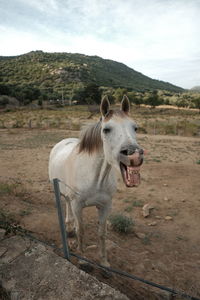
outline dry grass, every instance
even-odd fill
[[[56,128],[77,131],[79,131],[82,125],[88,122],[89,119],[97,120],[101,115],[97,113],[91,115],[90,107],[85,106],[74,106],[70,107],[66,107],[59,109],[48,109],[36,110],[24,109],[0,113],[0,128],[4,129],[5,128],[9,129],[16,128],[26,128],[30,129],[35,128],[47,129],[52,128]],[[143,107],[139,108],[132,108],[131,116],[134,118],[139,125],[139,133],[154,134],[189,136],[200,136],[200,120],[198,112],[193,110],[167,109],[160,108],[155,109],[151,109],[147,107]]]

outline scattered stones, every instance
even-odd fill
[[[150,210],[153,209],[155,209],[153,208],[155,207],[150,204],[145,204],[142,209],[143,211],[143,215],[145,218],[149,216],[150,214]]]
[[[165,220],[169,221],[167,220],[172,220],[174,219],[170,216],[166,216],[165,219]]]
[[[148,226],[156,226],[158,224],[156,223],[158,222],[154,221],[150,223],[148,223]]]

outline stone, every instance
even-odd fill
[[[150,210],[155,208],[153,207],[155,206],[153,206],[150,204],[145,204],[142,209],[143,213],[143,215],[145,218],[149,216],[150,214]]]
[[[164,201],[169,201],[170,199],[168,197],[164,197]]]
[[[143,233],[138,232],[136,233],[135,233],[138,238],[141,239],[143,239],[147,236]]]
[[[166,215],[165,220],[172,220],[174,219],[170,216],[167,216]]]
[[[162,219],[162,217],[157,215],[157,216],[154,217],[157,219]]]
[[[18,236],[13,236],[8,239],[3,239],[5,240],[1,241],[1,246],[7,248],[7,250],[5,254],[0,258],[0,263],[3,264],[10,263],[22,253],[23,253],[27,250],[30,245],[30,241],[28,241]]]
[[[89,250],[96,250],[98,248],[97,245],[91,245],[86,247],[86,251]]]
[[[157,224],[157,222],[155,221],[152,222],[147,225],[150,226],[156,226]]]

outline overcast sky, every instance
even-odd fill
[[[0,0],[0,55],[19,55],[34,50],[41,50],[49,52],[62,52],[81,53],[89,55],[96,55],[121,62],[138,71],[152,78],[166,81],[185,88],[190,88],[196,85],[200,85],[200,0]]]

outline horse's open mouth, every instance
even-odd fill
[[[140,172],[140,168],[139,166],[135,167],[131,166],[127,166],[121,162],[120,163],[120,167],[123,180],[127,187],[131,187],[138,186],[140,183],[140,175],[139,170]]]
[[[143,161],[143,151],[141,148],[141,151],[134,152],[133,154],[129,155],[125,155],[124,153],[120,153],[119,159],[120,163],[120,168],[122,176],[124,182],[127,187],[135,187],[139,185],[140,183],[140,166],[142,165]]]

